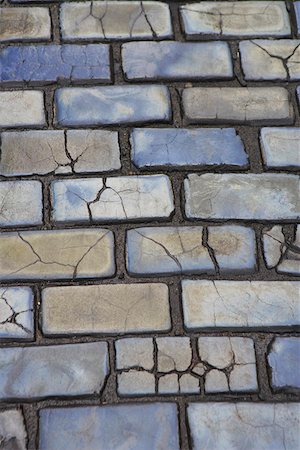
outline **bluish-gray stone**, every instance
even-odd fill
[[[137,167],[151,167],[167,165],[176,166],[219,165],[227,165],[244,166],[248,164],[248,158],[242,141],[233,128],[210,128],[188,129],[154,128],[134,128],[131,136],[132,154],[132,160]]]
[[[294,6],[296,14],[297,23],[298,27],[298,33],[300,36],[300,1],[296,1],[295,3],[294,1]]]
[[[97,407],[57,408],[41,409],[40,414],[40,427],[39,450],[115,450],[119,449],[130,450],[179,450],[179,445],[177,415],[177,406],[172,403],[153,403],[151,404],[135,404]]]
[[[287,128],[279,127],[273,127],[271,128],[261,128],[260,140],[263,160],[267,167],[300,167],[300,127]]]
[[[158,121],[167,122],[171,117],[171,108],[169,92],[166,86],[149,85],[145,86],[134,85],[136,86],[109,86],[85,88],[62,88],[57,90],[55,95],[56,113],[56,120],[59,125],[86,125],[107,124],[140,123]]]
[[[294,337],[277,337],[273,342],[270,352],[268,355],[268,362],[272,370],[271,384],[273,388],[277,389],[300,388],[300,372],[299,368],[300,360],[300,338]]]
[[[6,410],[0,411],[0,446],[1,450],[26,450],[27,446],[26,444],[27,438],[23,415],[21,409],[12,409],[10,410]]]
[[[33,314],[33,293],[31,288],[23,286],[24,287],[4,287],[0,289],[0,338],[29,339],[33,338],[34,325]]]

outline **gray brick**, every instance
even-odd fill
[[[262,230],[262,236],[264,257],[266,265],[269,269],[275,268],[277,272],[285,274],[300,275],[300,259],[299,255],[300,243],[300,225],[298,224],[293,237],[284,235],[282,226],[278,225],[271,227],[267,227]]]
[[[300,128],[281,128],[262,128],[260,136],[260,141],[263,160],[266,167],[300,167]]]
[[[271,369],[271,383],[273,388],[276,389],[292,390],[296,388],[300,389],[299,365],[300,357],[300,337],[276,337],[272,343],[268,355],[268,363]]]
[[[0,427],[1,447],[3,443],[3,450],[26,450],[27,435],[24,423],[24,419],[21,411],[16,409],[6,410],[0,412]]]
[[[12,127],[35,126],[41,126],[45,125],[45,117],[43,93],[40,91],[8,91],[4,92],[0,92],[0,127]]]
[[[298,35],[300,35],[300,1],[296,1],[293,3],[294,5],[296,16],[298,32]]]
[[[152,338],[126,338],[117,340],[115,344],[116,352],[116,369],[126,369],[135,367],[142,368],[146,370],[152,370],[154,365],[154,347]]]
[[[154,375],[150,373],[145,371],[133,370],[129,370],[118,375],[117,380],[118,388],[118,394],[122,396],[151,395],[155,394],[155,379]]]
[[[32,289],[27,287],[8,287],[0,289],[0,340],[9,338],[20,339],[32,339],[34,335],[34,326],[33,309],[34,305]]]
[[[50,20],[49,9],[42,7],[29,7],[9,8],[1,7],[0,12],[0,42],[27,40],[33,41],[38,40],[50,40],[51,36],[51,24]]]

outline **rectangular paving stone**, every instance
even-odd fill
[[[112,232],[104,229],[93,228],[91,229],[61,230],[29,231],[2,233],[0,237],[0,246],[2,254],[0,261],[0,279],[39,279],[43,280],[52,279],[68,279],[110,277],[115,273],[114,253],[114,240]]]
[[[2,181],[0,184],[0,227],[19,225],[37,225],[43,223],[43,215],[42,211],[43,207],[42,202],[42,184],[38,181]]]
[[[1,7],[0,12],[0,42],[17,41],[25,41],[46,40],[50,40],[51,36],[51,26],[49,9],[44,7],[27,7],[9,8]]]
[[[0,340],[9,338],[18,339],[32,339],[34,334],[34,323],[33,312],[34,302],[32,289],[27,287],[5,287],[0,289]]]
[[[248,166],[248,157],[245,151],[242,140],[233,128],[199,128],[189,129],[179,128],[175,129],[169,128],[134,128],[131,134],[132,160],[136,167],[148,167],[170,166],[175,167],[196,166],[200,165],[205,166],[221,165],[244,166]],[[164,167],[164,171],[168,168]]]
[[[1,446],[3,443],[3,450],[8,450],[12,449],[21,450],[26,450],[27,435],[25,427],[23,415],[20,409],[11,409],[0,412],[0,428]]]
[[[103,342],[46,346],[0,348],[0,396],[1,400],[10,399],[21,399],[32,400],[40,398],[55,396],[78,396],[99,394],[109,373],[107,343]]]
[[[278,225],[274,225],[273,227],[267,227],[263,228],[262,233],[263,253],[265,262],[268,269],[272,269],[275,268],[278,273],[296,275],[300,275],[300,255],[299,257],[300,249],[300,227],[299,223],[294,231],[294,236],[291,238],[284,235],[282,226]]]
[[[123,448],[133,450],[179,450],[177,407],[175,403],[168,403],[136,404],[132,403],[127,405],[95,406],[64,408],[49,408],[40,410],[40,416],[39,450],[55,450],[63,448],[67,450],[114,450]]]
[[[44,289],[42,295],[42,325],[43,333],[47,335],[57,335],[103,333],[110,334],[151,332],[169,330],[171,326],[168,295],[168,289],[166,285],[161,283],[149,284],[140,284],[132,284],[53,287]]]
[[[189,174],[184,183],[186,201],[185,210],[186,214],[189,219],[195,218],[210,219],[229,219],[274,220],[291,220],[299,218],[300,214],[300,210],[299,183],[300,179],[298,175],[278,174]]]
[[[46,121],[45,120],[44,101],[43,92],[39,91],[32,91],[28,90],[26,91],[10,91],[0,92],[0,127],[12,127],[35,126],[45,125]]]
[[[172,28],[169,8],[167,4],[155,1],[111,1],[107,2],[99,1],[86,1],[77,3],[71,2],[66,2],[61,5],[60,14],[60,21],[62,37],[65,40],[94,39],[102,40],[109,39],[113,40],[167,38],[172,37]]]
[[[132,80],[157,79],[194,79],[209,78],[224,79],[233,77],[233,69],[230,49],[227,43],[221,42],[197,43],[166,42],[130,42],[122,45],[122,52],[123,70],[127,79]]]
[[[263,159],[265,166],[269,168],[284,167],[300,167],[300,128],[274,128],[262,128],[260,136],[260,141]]]
[[[235,281],[183,280],[182,285],[182,297],[185,326],[189,329],[214,328],[249,328],[247,327],[262,329],[269,327],[288,327],[300,325],[300,283],[291,281]]]
[[[166,122],[170,120],[171,116],[171,110],[169,92],[167,87],[150,85],[144,86],[108,86],[85,88],[62,88],[57,90],[55,94],[56,118],[57,124],[61,126],[120,124],[127,123],[140,123],[158,121]]]
[[[58,180],[53,182],[51,188],[51,193],[53,208],[53,221],[60,222],[76,221],[81,222],[91,221],[132,220],[149,219],[169,217],[174,209],[173,194],[171,184],[169,178],[165,175],[133,176],[125,177],[76,179]]]
[[[298,450],[299,446],[299,428],[300,422],[299,418],[300,408],[300,403],[259,403],[239,402],[235,403],[225,402],[210,402],[208,403],[190,403],[187,409],[188,419],[194,450],[201,450],[204,448],[217,450],[232,449],[256,449],[273,450],[277,449]]]
[[[293,4],[295,9],[297,24],[298,31],[298,35],[300,35],[300,1],[295,1]]]
[[[199,3],[187,4],[180,7],[181,16],[185,33],[189,39],[203,34],[210,35],[220,35],[225,37],[254,36],[270,36],[281,37],[291,35],[291,30],[288,13],[284,1],[261,1],[200,1]]]
[[[277,337],[273,340],[269,349],[268,358],[268,363],[271,369],[271,384],[273,389],[287,390],[300,389],[300,376],[298,368],[299,368],[300,354],[300,339],[296,337]]]
[[[5,48],[0,51],[0,82],[7,83],[22,82],[39,83],[43,83],[65,80],[71,81],[82,80],[93,80],[109,82],[111,78],[109,56],[109,47],[105,44],[73,45],[53,45],[12,46]]]
[[[281,87],[251,87],[247,88],[223,87],[196,87],[184,89],[182,97],[185,121],[188,123],[233,123],[265,124],[272,123],[272,125],[281,124],[293,124],[294,113],[292,105],[289,101],[289,95],[287,90]]]

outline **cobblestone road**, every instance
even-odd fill
[[[300,338],[300,223],[299,171],[300,167],[300,1],[117,1],[3,0],[0,6],[0,227],[0,450],[300,450]]]

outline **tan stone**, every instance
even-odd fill
[[[50,17],[48,8],[38,7],[29,7],[7,8],[2,7],[0,10],[0,41],[29,40],[49,40],[51,36],[51,32]]]
[[[43,92],[39,91],[27,90],[22,91],[10,91],[0,92],[0,127],[15,127],[39,125],[45,125],[45,116],[44,105]]]

